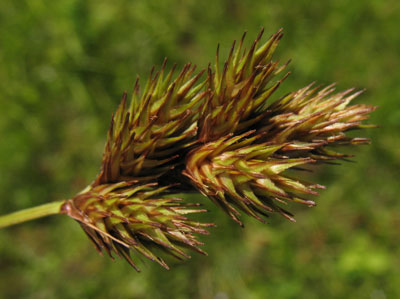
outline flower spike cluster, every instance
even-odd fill
[[[157,74],[152,71],[142,93],[137,79],[132,98],[128,104],[126,92],[111,122],[100,174],[87,189],[63,205],[62,212],[77,220],[99,251],[114,252],[125,259],[137,270],[129,251],[134,251],[168,268],[165,262],[155,252],[154,247],[180,259],[188,257],[184,247],[203,253],[199,247],[202,243],[196,239],[195,234],[207,234],[205,228],[213,225],[189,220],[184,214],[205,211],[196,205],[183,204],[169,195],[179,192],[199,191],[227,213],[234,220],[242,226],[241,211],[261,221],[271,213],[278,213],[292,221],[294,216],[281,206],[290,201],[312,206],[316,203],[308,197],[318,195],[315,189],[323,186],[305,181],[293,175],[302,166],[351,157],[333,150],[338,145],[369,144],[369,139],[348,137],[346,131],[371,127],[362,123],[376,107],[365,105],[350,105],[351,100],[361,93],[351,89],[335,94],[333,84],[324,88],[308,86],[278,99],[271,99],[288,74],[277,77],[289,63],[280,66],[273,58],[273,54],[283,34],[281,29],[262,45],[262,30],[248,50],[244,49],[245,33],[236,48],[234,42],[226,61],[221,68],[218,49],[215,67],[195,73],[195,67],[188,64],[175,76],[175,66],[165,76],[166,60]]]
[[[166,264],[152,249],[159,248],[176,258],[188,258],[182,246],[203,253],[194,234],[208,233],[204,228],[213,225],[190,221],[184,214],[205,211],[194,205],[184,204],[168,195],[178,192],[198,191],[210,199],[242,226],[241,211],[260,220],[275,212],[294,222],[293,215],[281,206],[289,201],[314,206],[315,202],[307,197],[318,195],[315,189],[324,187],[292,176],[294,172],[306,165],[351,157],[333,150],[338,145],[369,144],[369,139],[348,137],[346,131],[371,127],[362,123],[375,108],[367,105],[350,105],[351,100],[361,93],[351,89],[335,94],[333,85],[323,88],[308,86],[278,99],[270,100],[289,73],[276,78],[287,67],[273,60],[273,54],[283,34],[280,30],[261,46],[262,30],[248,50],[244,49],[245,33],[235,49],[235,41],[227,58],[221,69],[218,49],[215,67],[195,73],[195,67],[187,63],[179,74],[174,75],[176,65],[165,76],[166,60],[157,74],[152,71],[143,91],[140,93],[138,79],[131,100],[128,104],[126,92],[111,122],[100,174],[86,190],[64,204],[62,212],[78,220],[98,251],[114,252],[125,259],[137,270],[130,254],[130,250],[141,254],[167,268]]]
[[[274,95],[289,73],[282,73],[288,63],[281,65],[272,56],[283,34],[281,29],[262,44],[263,29],[247,50],[243,36],[238,45],[234,42],[226,61],[221,64],[218,49],[215,66],[199,71],[189,63],[179,72],[175,73],[176,65],[166,73],[166,59],[158,73],[153,71],[141,92],[137,79],[130,101],[125,92],[121,103],[112,118],[99,175],[87,188],[70,200],[51,203],[0,217],[0,228],[32,219],[58,213],[65,214],[78,221],[98,251],[122,257],[139,272],[134,260],[138,254],[169,268],[159,253],[165,253],[179,259],[189,258],[186,249],[204,253],[197,235],[207,234],[206,229],[214,224],[190,220],[191,214],[205,212],[198,204],[185,203],[175,195],[179,193],[199,192],[211,200],[241,226],[243,213],[262,221],[271,213],[277,213],[294,222],[294,216],[282,206],[291,201],[313,207],[317,190],[325,187],[302,180],[299,170],[309,169],[310,165],[317,165],[351,157],[338,151],[336,147],[369,144],[369,139],[348,136],[347,131],[374,127],[363,123],[376,107],[351,103],[360,93],[351,89],[335,94],[333,85],[323,88],[310,85],[279,98]]]

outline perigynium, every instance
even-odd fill
[[[312,84],[279,98],[274,97],[276,91],[290,73],[283,73],[288,63],[281,65],[273,59],[273,54],[282,36],[281,29],[261,45],[262,30],[248,50],[245,50],[244,35],[236,48],[235,41],[225,63],[221,64],[218,49],[216,64],[198,72],[195,67],[187,63],[179,73],[175,74],[176,65],[166,73],[166,59],[159,72],[152,71],[142,92],[137,79],[130,101],[126,92],[111,122],[99,175],[87,188],[71,199],[47,204],[0,217],[0,228],[52,214],[65,214],[78,221],[99,252],[113,253],[125,259],[138,271],[130,252],[138,253],[168,269],[167,265],[157,252],[164,252],[179,259],[190,258],[185,248],[203,253],[196,235],[208,233],[205,228],[214,225],[190,220],[190,214],[206,211],[197,204],[184,203],[173,194],[197,191],[210,199],[242,226],[241,212],[262,221],[271,213],[277,213],[294,222],[294,216],[281,206],[289,202],[296,202],[310,206],[316,205],[311,197],[318,195],[316,190],[325,187],[302,180],[300,170],[339,159],[345,160],[352,156],[336,151],[338,146],[369,144],[369,139],[350,137],[345,133],[351,130],[373,127],[362,123],[376,107],[350,103],[361,92],[350,89],[336,94],[333,85],[315,88]]]

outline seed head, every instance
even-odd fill
[[[179,199],[169,197],[172,193],[200,191],[242,226],[240,211],[262,221],[270,213],[278,213],[294,222],[293,215],[281,206],[291,201],[314,207],[315,202],[307,197],[318,195],[315,189],[324,187],[301,179],[297,172],[312,164],[329,163],[352,156],[335,151],[338,145],[349,145],[369,144],[369,139],[346,136],[347,131],[372,127],[362,123],[376,107],[366,105],[350,105],[351,101],[361,93],[351,89],[335,94],[333,84],[324,88],[308,86],[277,99],[273,99],[275,92],[290,73],[280,75],[288,63],[281,65],[273,59],[273,54],[283,34],[281,29],[261,45],[262,30],[247,52],[244,45],[244,34],[236,49],[234,41],[227,59],[221,69],[218,49],[215,67],[209,66],[203,79],[204,70],[195,74],[195,68],[188,63],[176,77],[175,66],[165,76],[166,60],[158,73],[152,71],[143,91],[140,93],[138,79],[135,85],[132,98],[128,104],[126,92],[111,122],[100,173],[94,182],[83,192],[65,203],[62,211],[79,222],[99,251],[114,252],[136,268],[129,251],[135,251],[167,268],[166,264],[153,249],[158,248],[178,258],[188,258],[187,254],[180,248],[185,247],[203,253],[198,247],[202,243],[195,239],[194,233],[206,234],[204,228],[212,225],[189,220],[183,215],[205,211],[194,205],[182,204]]]

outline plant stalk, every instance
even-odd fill
[[[57,201],[22,210],[5,215],[0,216],[0,229],[6,227],[10,226],[31,220],[44,217],[51,215],[58,214],[61,212],[61,208],[65,201]]]

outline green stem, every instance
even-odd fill
[[[26,209],[11,213],[6,215],[0,216],[0,229],[6,227],[31,220],[55,214],[59,214],[61,212],[61,208],[65,201],[58,201],[54,202],[45,204],[31,208]]]

